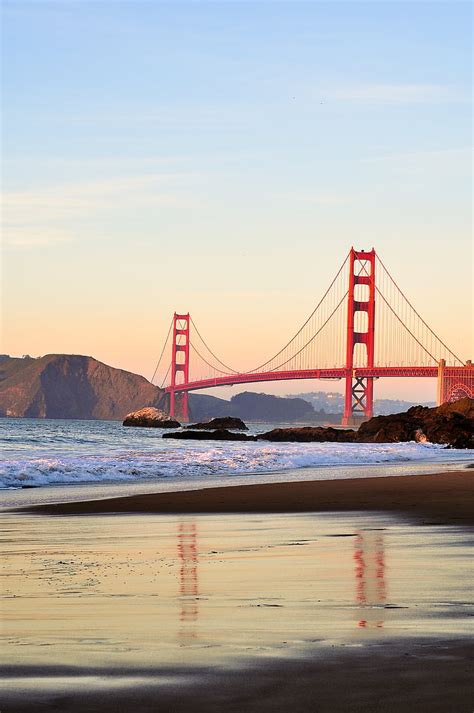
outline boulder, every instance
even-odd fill
[[[257,435],[257,439],[276,442],[338,442],[343,443],[354,442],[357,432],[351,429],[338,429],[330,427],[314,427],[308,426],[306,427],[284,428],[279,428]]]
[[[358,442],[377,443],[391,443],[411,441],[419,440],[424,432],[423,428],[424,420],[417,414],[410,414],[411,408],[409,412],[384,416],[376,416],[361,424],[358,430],[356,439]]]
[[[237,433],[224,429],[218,429],[213,431],[195,430],[186,430],[178,432],[163,434],[163,438],[170,438],[186,440],[210,440],[243,441],[252,441],[256,440],[255,436],[251,436],[241,433]]]
[[[155,428],[180,428],[180,423],[179,422],[169,418],[169,416],[162,410],[152,407],[146,407],[139,410],[127,414],[123,422],[124,426],[148,427]]]
[[[438,414],[447,415],[451,413],[459,413],[463,415],[468,418],[474,419],[474,398],[464,397],[454,402],[443,404],[436,409]]]
[[[226,429],[239,430],[248,430],[248,429],[244,422],[239,418],[227,416],[229,417],[225,417],[215,418],[209,421],[190,425],[185,428],[189,429],[218,430]]]

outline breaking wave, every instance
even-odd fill
[[[447,450],[440,446],[413,443],[395,444],[280,443],[276,444],[248,443],[172,442],[154,438],[146,449],[133,449],[105,454],[95,453],[73,454],[49,447],[52,452],[39,454],[11,453],[0,465],[0,488],[10,488],[63,484],[158,480],[166,477],[189,480],[202,477],[240,475],[290,470],[311,467],[414,463],[419,462],[457,462],[473,456],[472,452]]]

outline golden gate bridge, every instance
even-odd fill
[[[161,385],[169,395],[169,414],[189,421],[188,395],[190,391],[229,385],[300,379],[345,379],[345,400],[343,424],[348,425],[373,415],[374,380],[385,377],[438,378],[437,401],[442,403],[466,396],[474,397],[474,366],[470,360],[464,361],[451,350],[423,319],[397,284],[375,251],[358,251],[352,248],[327,289],[310,315],[288,342],[272,357],[251,370],[243,371],[229,367],[209,347],[189,314],[174,313],[158,363],[152,378],[152,383],[170,346],[171,358]]]

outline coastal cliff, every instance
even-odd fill
[[[75,355],[51,354],[36,359],[29,357],[21,358],[3,357],[0,362],[0,415],[15,417],[122,420],[130,411],[147,406],[164,407],[165,401],[164,391],[153,385],[143,377],[124,370],[111,367],[89,356]]]
[[[164,391],[137,374],[111,367],[89,356],[57,354],[51,354],[37,358],[0,356],[0,416],[64,419],[90,419],[123,420],[128,413],[150,406],[168,411],[168,399]],[[265,394],[243,393],[233,397],[230,401],[213,396],[198,394],[189,394],[189,408],[191,418],[196,421],[215,417],[230,416],[246,419],[273,422],[286,421],[313,422],[316,417],[313,407],[302,399],[284,398]]]

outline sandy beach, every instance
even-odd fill
[[[153,668],[138,670],[101,670],[59,666],[51,668],[8,669],[3,673],[16,683],[4,689],[3,699],[6,710],[16,713],[34,711],[45,713],[56,711],[103,713],[132,712],[148,713],[175,711],[179,713],[260,713],[286,713],[291,710],[300,713],[341,713],[348,710],[358,713],[471,713],[472,705],[474,649],[467,641],[445,640],[440,643],[421,639],[407,643],[389,639],[382,644],[369,644],[358,650],[335,649],[300,660],[292,659],[257,663],[244,668],[229,670],[214,668],[157,670]]]
[[[214,711],[283,711],[331,713],[350,710],[359,713],[472,712],[474,646],[469,638],[472,610],[472,579],[470,568],[474,514],[474,473],[469,470],[431,475],[238,486],[44,505],[0,514],[4,553],[2,705],[6,711]]]
[[[466,471],[401,477],[356,478],[348,480],[336,480],[282,483],[209,488],[179,492],[138,495],[134,496],[43,505],[30,508],[30,512],[54,515],[69,515],[111,513],[257,513],[355,511],[372,511],[399,512],[419,517],[435,518],[441,522],[474,524],[474,470],[466,469]]]

